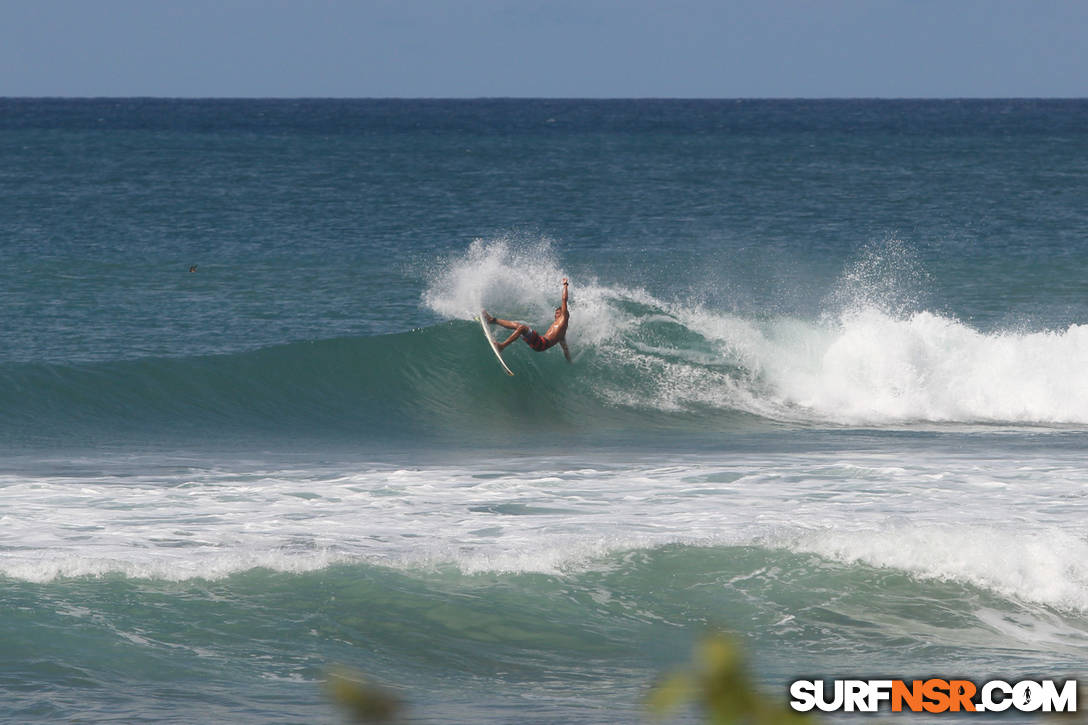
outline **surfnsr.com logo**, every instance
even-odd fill
[[[1077,712],[1077,680],[1024,680],[1013,683],[994,679],[980,685],[968,680],[931,678],[926,680],[834,680],[826,683],[822,680],[797,680],[790,684],[790,707],[797,712],[821,711],[874,712],[884,709],[894,712],[934,713],[957,712],[1002,712],[1010,709],[1022,712]]]

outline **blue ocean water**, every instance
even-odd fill
[[[713,627],[736,633],[762,688],[780,699],[797,676],[1083,677],[1088,650],[1088,295],[1088,101],[444,101],[0,99],[0,692],[0,721],[341,722],[321,683],[337,665],[364,671],[409,701],[411,715],[435,722],[629,722],[643,720],[642,698],[658,676],[688,661],[692,644]],[[472,318],[479,308],[544,327],[567,276],[571,283],[570,363],[518,343],[505,353],[515,377],[503,375]]]

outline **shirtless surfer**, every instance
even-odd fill
[[[567,303],[568,299],[568,281],[565,277],[562,281],[563,287],[561,305],[555,309],[555,320],[543,335],[539,334],[525,324],[514,322],[493,317],[485,310],[483,312],[485,320],[490,324],[495,324],[514,331],[507,340],[496,344],[498,349],[502,351],[520,336],[534,351],[541,352],[559,343],[568,362],[572,362],[565,338],[570,316]]]

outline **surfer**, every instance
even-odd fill
[[[484,319],[490,324],[495,324],[514,331],[507,340],[495,344],[500,352],[520,337],[535,351],[542,352],[559,343],[568,362],[572,362],[565,338],[570,316],[568,308],[568,281],[565,277],[562,281],[563,287],[561,305],[555,309],[554,321],[545,333],[541,335],[524,323],[519,323],[493,317],[484,309]]]

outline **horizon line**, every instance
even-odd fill
[[[757,101],[1073,101],[1088,100],[1088,96],[534,96],[338,96],[302,95],[298,96],[168,95],[137,95],[0,95],[0,100],[217,100],[305,101],[326,100],[357,101],[730,101],[734,102]]]

